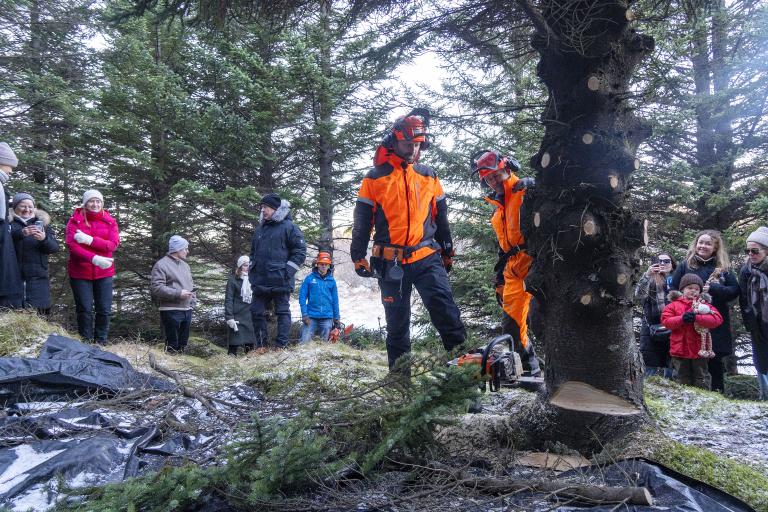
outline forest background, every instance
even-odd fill
[[[335,261],[348,265],[349,211],[377,144],[395,117],[419,105],[431,109],[435,143],[421,160],[435,168],[448,191],[452,229],[460,251],[450,278],[466,323],[483,329],[499,321],[491,280],[496,250],[481,187],[469,172],[469,155],[488,146],[514,153],[530,176],[529,159],[537,150],[544,131],[539,119],[548,94],[534,73],[538,56],[529,44],[532,27],[526,19],[511,19],[505,2],[411,2],[386,10],[360,8],[376,2],[293,1],[265,7],[258,2],[232,2],[226,13],[216,11],[217,2],[164,2],[0,0],[0,137],[17,152],[21,162],[9,185],[10,192],[29,191],[51,216],[60,242],[64,225],[87,188],[98,188],[121,228],[122,245],[117,253],[112,335],[152,337],[160,334],[147,286],[151,266],[165,251],[171,233],[190,239],[199,302],[195,328],[213,334],[225,332],[220,313],[224,283],[237,256],[248,253],[261,195],[274,190],[292,202],[293,219],[303,230],[312,254],[319,247],[335,247]],[[656,38],[656,50],[636,71],[630,104],[653,125],[653,135],[639,148],[639,168],[632,176],[630,197],[633,209],[650,221],[651,242],[642,257],[665,249],[680,258],[697,230],[711,228],[723,231],[738,269],[745,235],[768,222],[768,5],[765,0],[643,0],[633,6],[637,29]],[[62,250],[51,263],[56,318],[69,323],[74,314]],[[426,55],[442,72],[412,64]]]

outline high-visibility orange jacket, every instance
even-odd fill
[[[440,248],[450,254],[453,247],[448,221],[446,198],[440,181],[432,168],[421,164],[410,164],[390,151],[385,159],[368,172],[361,184],[354,212],[354,224],[350,251],[353,262],[365,258],[372,229],[375,229],[374,244],[394,245],[408,247],[403,263],[412,263],[428,256]]]
[[[502,307],[504,311],[515,323],[521,344],[524,348],[528,346],[527,325],[527,318],[530,306],[531,296],[526,292],[524,280],[528,273],[532,259],[524,250],[525,239],[520,229],[520,210],[525,193],[523,190],[515,192],[513,188],[518,179],[513,173],[510,178],[503,182],[504,192],[503,197],[499,197],[495,194],[485,197],[486,201],[496,207],[491,220],[492,226],[496,234],[499,245],[499,260],[495,268],[497,273],[496,280],[497,287],[503,285],[501,293]]]
[[[525,243],[524,237],[520,229],[520,208],[522,204],[525,192],[523,190],[516,192],[512,190],[514,186],[519,180],[513,173],[511,177],[503,182],[504,189],[503,204],[497,199],[495,194],[486,196],[485,200],[489,203],[497,207],[493,214],[491,221],[492,226],[496,234],[501,251],[505,253],[514,247]]]

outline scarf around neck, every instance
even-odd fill
[[[239,277],[243,280],[241,287],[241,298],[243,302],[250,304],[252,301],[252,289],[249,278],[248,274],[245,274]]]
[[[750,302],[753,309],[756,314],[760,314],[763,322],[768,321],[768,259],[766,259],[758,265],[750,265],[750,277],[747,286]]]

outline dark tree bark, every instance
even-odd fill
[[[331,52],[329,18],[331,10],[331,0],[325,0],[320,3],[320,17],[321,29],[325,39],[321,48],[320,59],[320,67],[322,75],[326,80],[319,90],[315,108],[319,123],[318,129],[319,135],[318,140],[319,184],[318,195],[321,232],[317,249],[333,253],[333,201],[335,196],[333,174],[334,149],[331,130],[334,108],[332,94],[328,90],[331,77]]]
[[[546,390],[541,398],[548,399],[567,382],[585,383],[622,400],[639,414],[622,416],[588,412],[576,402],[575,410],[553,406],[546,422],[538,424],[535,437],[540,441],[557,440],[582,450],[591,450],[643,424],[642,365],[635,343],[632,326],[632,286],[638,263],[635,252],[646,242],[645,223],[632,214],[627,205],[627,191],[631,173],[640,165],[635,156],[638,145],[650,135],[650,127],[634,115],[627,101],[631,74],[642,58],[654,48],[654,40],[631,29],[632,14],[624,0],[543,0],[532,44],[542,57],[536,71],[550,92],[542,121],[546,128],[543,143],[531,162],[537,173],[537,186],[526,193],[526,204],[521,217],[529,252],[535,259],[525,284],[542,306],[546,368]]]

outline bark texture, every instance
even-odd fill
[[[566,381],[582,382],[623,399],[642,410],[642,364],[635,343],[632,326],[632,287],[638,263],[636,252],[646,241],[645,224],[628,210],[627,193],[631,173],[640,165],[635,156],[638,145],[651,134],[649,126],[634,115],[628,103],[630,77],[636,66],[654,47],[654,39],[637,33],[632,27],[632,14],[627,2],[615,0],[545,0],[539,5],[548,30],[538,30],[531,43],[542,56],[536,72],[549,89],[549,99],[542,119],[547,131],[532,164],[537,172],[537,187],[529,191],[521,218],[530,254],[536,259],[526,281],[529,292],[536,296],[542,308],[546,363],[546,399]],[[592,450],[642,424],[643,415],[613,416],[553,407],[548,421],[536,427],[539,441],[558,440],[581,450]]]

